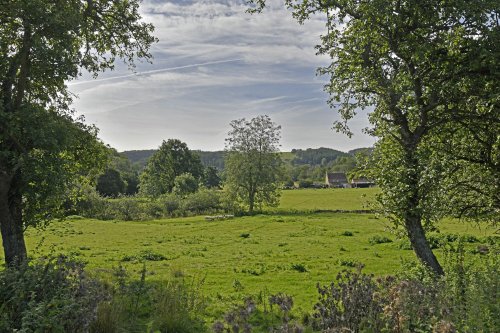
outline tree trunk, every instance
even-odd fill
[[[419,259],[428,267],[432,269],[435,274],[440,275],[444,275],[444,272],[442,268],[434,254],[426,238],[424,230],[421,223],[421,218],[416,216],[409,216],[405,218],[405,224],[408,235],[413,249]]]
[[[405,161],[406,167],[409,173],[405,181],[411,193],[406,204],[406,211],[403,218],[407,234],[410,240],[413,250],[421,262],[429,268],[437,275],[444,275],[444,272],[433,252],[426,238],[425,232],[422,225],[422,218],[421,211],[419,207],[422,199],[419,189],[419,182],[422,176],[420,169],[419,161],[416,155],[417,146],[416,142],[419,142],[420,138],[414,138],[405,144]]]
[[[254,208],[255,197],[255,193],[251,191],[249,194],[249,213],[252,214],[253,214]]]
[[[22,220],[22,196],[15,188],[15,181],[12,180],[12,177],[5,173],[0,175],[0,226],[4,251],[5,261],[8,267],[16,267],[26,262],[27,258],[27,252],[24,237],[24,232]]]

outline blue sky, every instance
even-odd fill
[[[159,42],[152,47],[153,64],[139,63],[135,75],[119,64],[114,71],[105,73],[93,80],[86,76],[70,83],[70,89],[80,97],[73,104],[78,113],[85,115],[87,122],[96,124],[100,129],[100,139],[119,150],[149,149],[158,147],[163,139],[176,138],[186,142],[191,149],[220,150],[224,148],[224,142],[231,120],[266,114],[282,127],[282,151],[288,151],[293,148],[328,147],[346,151],[354,148],[373,145],[374,139],[361,133],[361,129],[369,125],[364,113],[350,123],[356,135],[351,139],[330,129],[337,113],[326,104],[328,96],[322,89],[327,77],[316,77],[316,68],[329,63],[328,59],[316,55],[315,46],[324,30],[324,17],[317,16],[300,26],[278,0],[268,2],[269,6],[261,15],[247,15],[245,1],[218,0],[196,1],[145,0],[140,7],[144,20],[154,24]]]

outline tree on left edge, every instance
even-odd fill
[[[115,59],[120,58],[133,68],[135,58],[150,59],[149,47],[157,40],[152,36],[153,26],[140,21],[139,0],[83,0],[77,1],[11,0],[8,5],[0,5],[0,110],[0,224],[6,265],[15,267],[23,264],[27,257],[24,233],[27,227],[40,225],[61,216],[63,212],[62,205],[79,183],[94,176],[106,155],[104,147],[97,139],[97,128],[83,124],[82,119],[75,119],[70,108],[71,96],[66,83],[80,75],[81,71],[86,70],[96,76],[102,71],[113,68]]]

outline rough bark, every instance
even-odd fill
[[[0,227],[4,250],[5,262],[7,266],[16,267],[26,262],[27,258],[27,252],[24,237],[24,230],[22,220],[22,197],[20,192],[15,189],[16,178],[4,172],[0,176]]]
[[[414,216],[410,216],[405,219],[405,224],[408,235],[413,249],[420,261],[430,268],[435,273],[438,275],[444,275],[444,272],[442,268],[434,254],[426,238],[424,229],[423,229],[420,217]]]
[[[409,140],[404,143],[405,156],[404,154],[405,163],[409,172],[406,182],[411,194],[406,203],[406,212],[404,215],[404,222],[406,231],[413,249],[420,261],[429,268],[437,275],[444,275],[443,269],[434,254],[427,240],[422,223],[422,214],[419,208],[422,198],[419,189],[419,182],[422,175],[420,172],[419,160],[416,154],[418,143],[420,140],[420,135],[408,135]]]

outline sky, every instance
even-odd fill
[[[87,75],[69,83],[70,90],[78,96],[74,103],[75,110],[100,129],[100,139],[119,151],[157,148],[164,139],[176,138],[186,142],[189,148],[208,151],[223,150],[231,120],[243,118],[250,119],[259,115],[269,115],[274,122],[282,126],[281,150],[327,147],[345,151],[356,148],[371,146],[375,140],[361,131],[369,125],[366,114],[361,114],[349,123],[355,135],[351,139],[331,129],[338,116],[327,104],[328,95],[322,90],[329,77],[316,76],[316,69],[329,63],[328,57],[316,55],[315,47],[319,42],[320,35],[325,33],[325,18],[319,15],[312,18],[303,25],[299,25],[279,0],[271,0],[263,13],[253,15],[246,13],[245,1],[233,0],[144,0],[140,8],[144,21],[153,23],[155,30],[154,35],[160,40],[152,47],[153,63],[138,63],[135,73],[119,63],[114,71],[107,72],[94,79]]]

